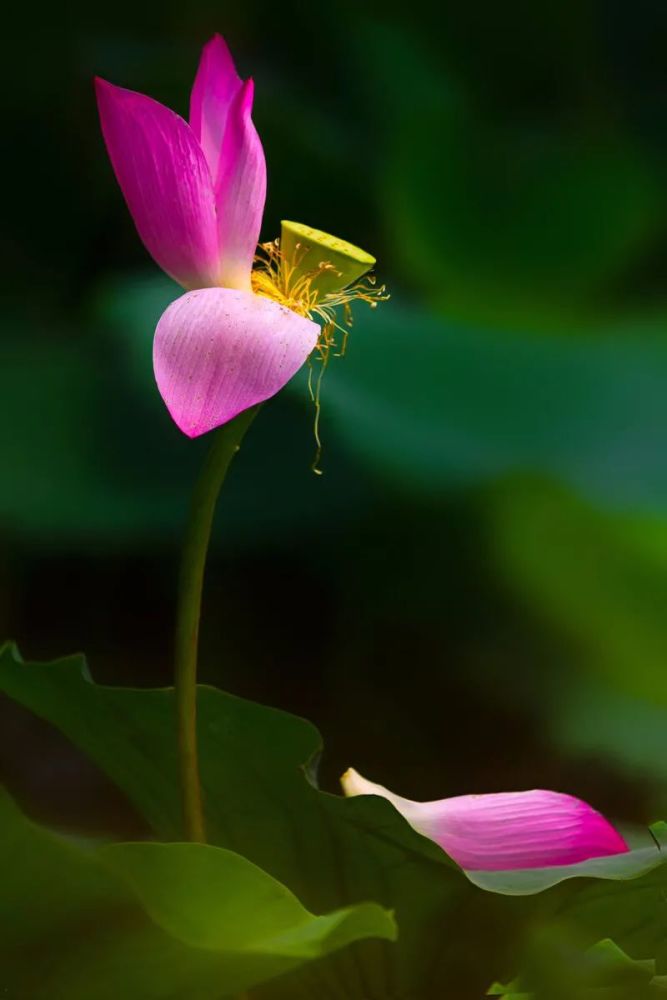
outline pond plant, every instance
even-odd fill
[[[665,901],[664,826],[629,831],[609,821],[589,803],[559,791],[532,790],[451,797],[423,804],[399,796],[349,770],[342,776],[343,796],[318,789],[319,734],[307,721],[197,683],[199,625],[207,553],[218,497],[232,460],[263,405],[305,365],[315,410],[317,441],[321,379],[331,360],[345,353],[354,303],[375,308],[389,297],[373,276],[374,257],[346,241],[300,223],[285,221],[276,240],[258,245],[268,176],[262,144],[252,121],[253,81],[240,79],[225,41],[217,34],[205,45],[192,89],[189,122],[151,98],[99,79],[95,83],[102,130],[111,163],[140,238],[153,259],[184,291],[163,312],[155,330],[153,356],[156,385],[175,424],[190,439],[207,434],[212,442],[193,495],[184,547],[175,627],[174,688],[154,691],[97,685],[80,655],[50,663],[24,662],[12,643],[0,652],[0,691],[58,729],[108,775],[143,817],[152,837],[130,843],[68,836],[28,820],[7,794],[0,796],[4,929],[2,984],[9,996],[50,1000],[150,1000],[315,997],[378,1000],[482,997],[648,997],[667,992],[660,965]],[[563,953],[577,954],[564,973]]]

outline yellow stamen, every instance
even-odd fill
[[[349,332],[353,322],[351,302],[364,301],[372,308],[389,298],[384,285],[377,287],[373,274],[366,275],[347,287],[324,293],[317,289],[317,281],[324,273],[339,274],[331,263],[324,260],[311,270],[304,271],[301,266],[305,248],[297,242],[294,254],[289,261],[280,248],[280,240],[259,245],[251,277],[253,293],[272,300],[298,314],[321,323],[321,330],[315,350],[315,358],[309,359],[308,389],[315,408],[314,432],[317,449],[312,468],[318,474],[322,474],[318,466],[322,448],[319,432],[321,384],[331,356],[339,357],[345,354]],[[321,365],[313,387],[313,360]],[[342,309],[342,326],[337,317],[337,309]]]

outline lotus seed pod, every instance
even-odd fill
[[[303,224],[282,220],[280,245],[284,261],[299,275],[314,274],[311,286],[321,295],[335,293],[354,283],[375,265],[375,258],[359,248],[343,240]]]

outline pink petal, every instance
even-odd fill
[[[153,354],[155,376],[159,390],[173,419],[181,430],[190,437],[196,437],[230,420],[240,412],[272,396],[280,390],[304,363],[317,342],[319,331],[317,324],[268,299],[237,290],[224,288],[207,288],[185,294],[172,303],[163,314],[156,329]]]
[[[140,236],[146,247],[158,264],[173,278],[188,289],[217,283],[219,259],[213,189],[209,169],[201,149],[187,123],[172,111],[148,97],[113,85],[98,78],[96,82],[97,99],[103,134],[113,167]]]
[[[202,148],[209,166],[214,185],[217,178],[221,152],[230,105],[241,90],[242,82],[237,73],[229,50],[223,38],[217,33],[204,47],[192,90],[190,104],[190,124],[193,132]]]
[[[523,869],[575,864],[586,859],[628,852],[629,848],[623,838],[603,816],[585,802],[567,794],[543,790],[462,796],[426,803],[419,803],[401,798],[349,770],[341,781],[347,795],[372,794],[388,798],[414,829],[433,840],[462,867],[471,871]]]
[[[228,287],[250,290],[250,272],[259,237],[266,194],[266,164],[262,145],[251,119],[254,88],[253,81],[248,79],[230,106],[223,143],[219,172],[215,191],[219,233],[219,242],[222,258],[221,283]]]

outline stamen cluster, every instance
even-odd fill
[[[342,276],[330,262],[323,260],[309,270],[303,268],[304,256],[312,249],[297,242],[295,253],[289,257],[280,248],[280,239],[258,245],[251,277],[253,293],[273,300],[298,314],[321,323],[321,331],[316,347],[316,359],[320,364],[319,372],[314,379],[312,355],[308,362],[308,389],[315,408],[314,431],[317,449],[312,469],[319,473],[318,464],[321,453],[321,443],[319,434],[320,396],[322,379],[331,357],[339,357],[345,354],[349,332],[353,324],[352,301],[364,301],[372,308],[389,298],[384,285],[377,286],[374,274],[368,274],[350,285],[332,292],[322,292],[318,285],[323,275]],[[338,309],[342,309],[342,323],[338,321]]]
[[[333,292],[321,292],[317,281],[327,272],[334,275],[340,274],[330,262],[323,260],[310,270],[303,270],[303,258],[310,248],[297,243],[295,255],[289,260],[280,248],[280,239],[259,245],[251,278],[253,291],[257,294],[269,298],[299,314],[321,322],[322,332],[317,347],[318,354],[323,362],[333,352],[335,356],[344,355],[349,331],[353,321],[351,303],[355,301],[364,301],[374,309],[379,302],[388,300],[385,286],[376,287],[376,280],[373,274],[366,275],[349,286]],[[343,311],[343,326],[337,321],[337,311],[341,307]],[[340,341],[336,335],[337,331],[341,336]]]

